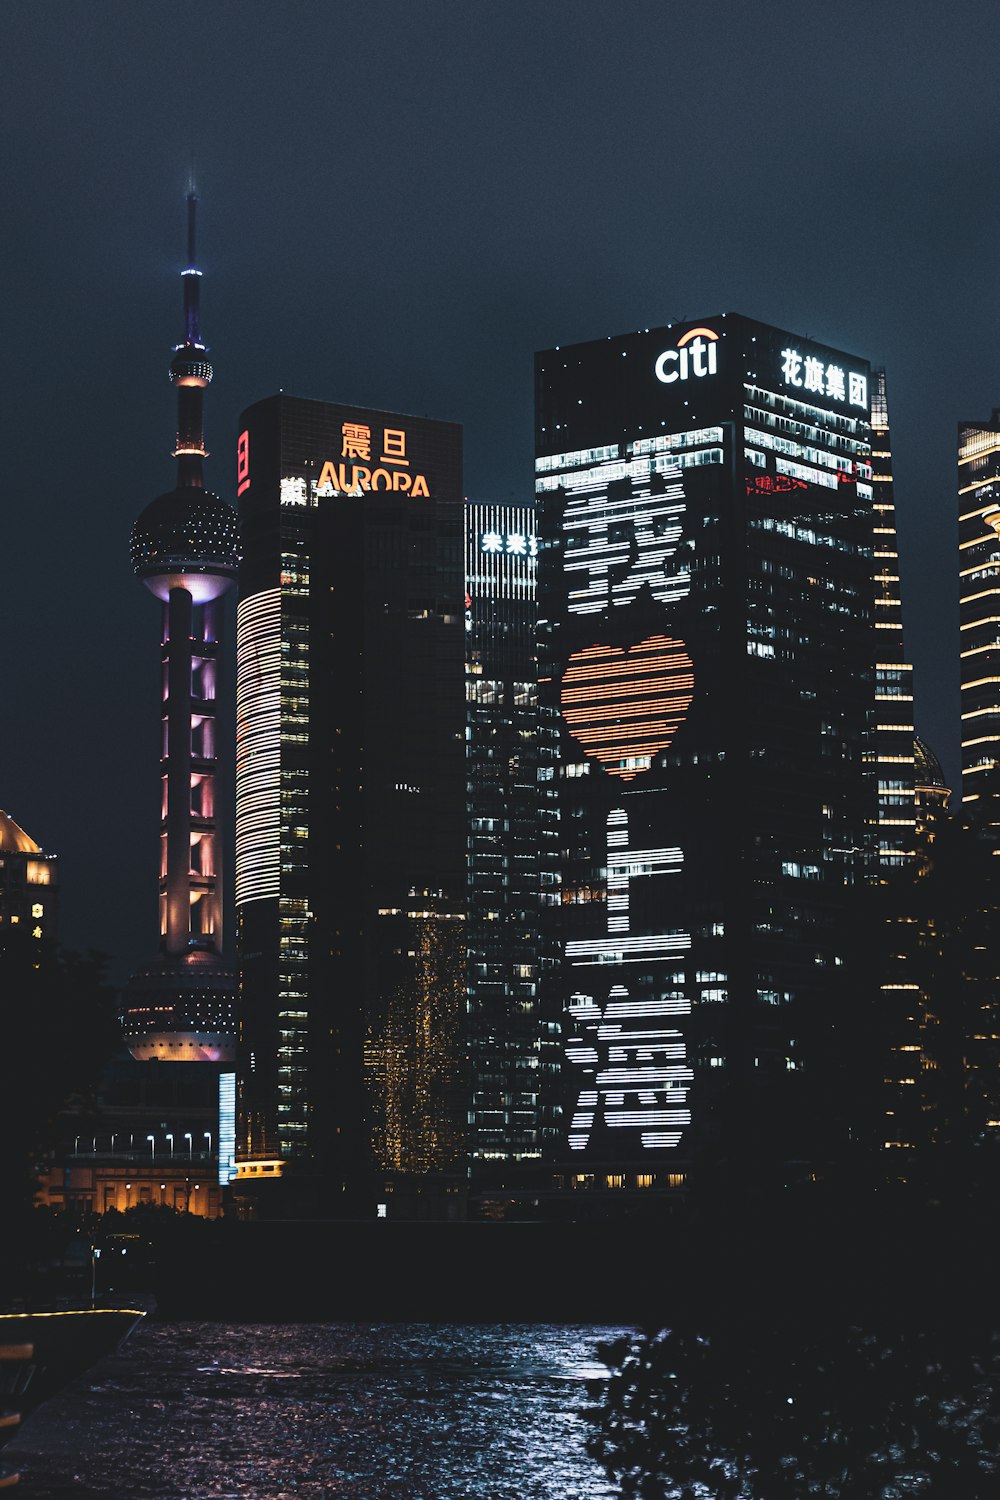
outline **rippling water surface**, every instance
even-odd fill
[[[603,1375],[595,1346],[622,1330],[594,1326],[371,1324],[242,1325],[145,1322],[117,1354],[35,1415],[10,1453],[21,1469],[25,1499],[128,1500],[347,1500],[602,1500],[616,1493],[584,1450],[586,1380]]]

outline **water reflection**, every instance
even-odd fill
[[[246,1325],[153,1323],[142,1327],[118,1355],[34,1417],[15,1447],[19,1464],[34,1500],[221,1500],[471,1500],[602,1500],[618,1493],[585,1449],[587,1382],[605,1373],[594,1352],[601,1341],[624,1336],[623,1329],[537,1325]]]

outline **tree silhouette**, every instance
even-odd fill
[[[629,1500],[801,1500],[808,1496],[838,1497],[842,1500],[891,1500],[910,1495],[946,1500],[985,1500],[998,1494],[1000,1435],[997,1378],[1000,1373],[1000,1337],[973,1319],[923,1319],[913,1328],[905,1317],[871,1315],[861,1323],[825,1315],[773,1316],[757,1305],[748,1311],[622,1340],[601,1349],[613,1372],[599,1404],[592,1409],[589,1449]]]
[[[55,1143],[57,1118],[61,1109],[71,1102],[84,1102],[96,1084],[100,1068],[120,1043],[115,1021],[114,993],[105,979],[105,960],[101,955],[39,954],[36,944],[8,937],[0,947],[0,994],[3,998],[3,1038],[0,1055],[0,1219],[6,1231],[0,1238],[0,1259],[10,1264],[27,1241],[39,1162]]]

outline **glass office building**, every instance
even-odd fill
[[[536,542],[533,506],[470,504],[466,508],[466,644],[468,851],[468,962],[467,975],[470,1075],[468,1147],[472,1182],[477,1189],[517,1189],[536,1179],[541,1162],[557,1154],[561,1122],[557,1086],[561,1060],[559,1014],[546,1015],[540,996],[544,974],[553,962],[540,931],[541,902],[554,900],[557,881],[555,788],[550,776],[540,782],[539,769],[553,766],[555,731],[540,721],[536,677]]]
[[[565,1017],[569,1161],[573,1185],[670,1191],[701,1169],[738,1175],[802,1173],[844,1131],[840,1063],[851,1051],[841,1003],[852,980],[850,911],[855,888],[876,869],[875,687],[876,652],[870,370],[858,357],[732,314],[548,351],[535,361],[540,701],[559,729],[559,760],[549,769],[558,795],[559,903],[553,910],[562,956],[555,996]]]

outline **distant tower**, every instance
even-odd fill
[[[221,960],[222,923],[219,848],[216,819],[216,697],[221,618],[220,598],[235,580],[239,558],[236,511],[204,488],[202,394],[213,374],[200,333],[199,302],[200,271],[195,267],[196,194],[188,193],[188,260],[183,274],[185,330],[169,368],[178,397],[177,486],[145,507],[132,530],[131,553],[135,573],[163,603],[161,780],[160,957],[134,974],[124,995],[122,1027],[131,1052],[138,1060],[227,1061],[233,1057],[235,976]]]

